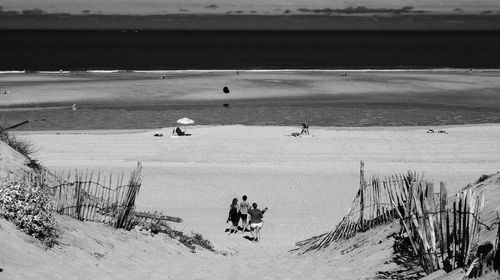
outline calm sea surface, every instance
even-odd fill
[[[297,31],[142,31],[135,32],[107,31],[9,31],[0,31],[0,70],[26,70],[31,71],[63,69],[67,70],[114,69],[126,70],[223,69],[380,69],[463,68],[500,68],[500,32],[331,32]]]
[[[69,107],[56,109],[0,111],[4,125],[13,125],[28,120],[28,123],[16,129],[21,130],[51,130],[106,129],[136,129],[168,127],[176,126],[175,120],[186,116],[195,120],[197,125],[230,125],[234,124],[253,125],[277,125],[298,126],[305,121],[314,126],[339,126],[343,127],[372,126],[428,126],[491,123],[500,123],[500,111],[498,105],[492,106],[449,106],[441,104],[424,104],[405,102],[344,102],[340,101],[328,102],[288,101],[284,100],[280,102],[268,102],[232,103],[227,109],[220,104],[192,105],[125,106],[101,107],[84,106],[74,112]]]

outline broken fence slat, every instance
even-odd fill
[[[183,219],[181,218],[164,215],[157,215],[149,213],[143,212],[133,212],[132,214],[137,217],[142,218],[159,220],[163,220],[168,221],[180,223],[183,222]]]

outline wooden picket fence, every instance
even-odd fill
[[[407,201],[408,191],[412,182],[422,181],[423,177],[415,172],[409,172],[406,174],[397,174],[387,177],[382,180],[378,177],[372,177],[368,183],[365,179],[364,172],[364,163],[361,161],[360,176],[360,187],[351,206],[347,211],[346,214],[337,225],[333,231],[302,241],[296,243],[297,246],[301,247],[301,251],[305,252],[320,249],[327,247],[332,243],[344,239],[348,239],[354,236],[359,232],[363,232],[379,225],[388,223],[398,218],[396,208],[404,206],[404,202]]]
[[[57,212],[83,221],[90,221],[106,223],[118,228],[126,228],[135,207],[135,200],[139,192],[142,181],[141,173],[142,169],[141,163],[138,163],[136,169],[132,172],[127,180],[125,180],[124,172],[114,178],[113,174],[108,174],[86,170],[84,173],[83,170],[71,172],[64,172],[60,174],[55,174],[57,183],[50,187],[53,191]]]
[[[484,203],[484,196],[474,193],[470,188],[456,194],[451,209],[447,208],[448,203],[445,185],[441,182],[439,195],[433,193],[433,186],[428,184],[424,190],[422,185],[413,185],[410,194],[410,198],[403,213],[400,213],[403,227],[409,238],[415,253],[419,256],[422,267],[428,273],[443,268],[448,271],[458,267],[468,267],[471,249],[478,244],[479,240],[481,213]],[[424,195],[426,190],[429,194],[426,198]]]
[[[469,263],[469,256],[472,248],[477,245],[479,237],[481,213],[484,202],[484,197],[474,192],[469,188],[458,193],[453,201],[449,204],[446,186],[442,182],[438,193],[434,193],[433,183],[425,181],[423,176],[415,172],[409,172],[405,174],[398,174],[382,178],[373,176],[368,183],[364,178],[364,165],[361,161],[360,176],[360,187],[351,206],[346,214],[332,231],[303,241],[297,242],[298,250],[303,253],[328,247],[332,242],[350,238],[361,232],[399,219],[404,231],[411,243],[414,252],[426,273],[430,273],[440,268],[453,269],[459,267],[466,267]]]
[[[44,188],[54,183],[54,179],[53,174],[47,168],[43,168],[40,172],[31,171],[27,171],[16,173],[17,174],[8,173],[6,177],[1,179],[0,181],[9,182],[16,181],[25,183],[27,185],[38,188]]]

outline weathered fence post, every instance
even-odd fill
[[[140,188],[141,184],[141,177],[142,165],[138,161],[136,170],[132,172],[131,177],[129,182],[129,186],[125,195],[125,203],[123,204],[124,208],[122,211],[118,212],[115,228],[123,228],[125,225],[127,220],[135,205],[135,200]]]
[[[360,161],[360,217],[359,222],[361,230],[364,230],[364,188],[365,184],[364,175],[364,162],[362,161]]]
[[[451,252],[447,241],[449,237],[448,221],[447,208],[447,191],[444,183],[440,181],[440,201],[439,205],[440,223],[440,232],[441,238],[440,246],[442,261],[444,266],[446,261],[444,257],[445,252],[447,252],[449,257]]]

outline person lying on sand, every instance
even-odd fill
[[[258,241],[261,239],[260,232],[263,225],[263,215],[268,209],[267,207],[262,210],[258,209],[256,203],[252,204],[253,209],[250,209],[248,212],[250,215],[251,222],[250,223],[251,233],[254,238],[254,241]]]
[[[232,233],[237,233],[238,231],[238,225],[240,218],[240,213],[238,203],[238,199],[236,198],[234,198],[230,207],[228,218],[226,222],[227,224],[230,220],[232,223],[232,224],[229,230],[229,235]]]
[[[186,133],[179,128],[181,127],[176,127],[175,131],[175,135],[176,134],[179,136],[184,136]]]

